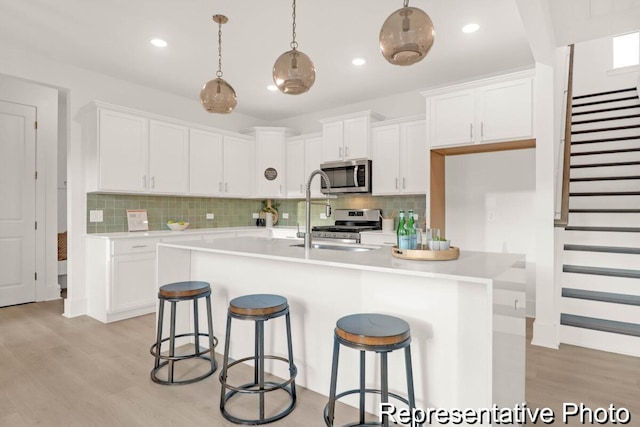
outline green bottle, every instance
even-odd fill
[[[413,210],[409,210],[407,225],[406,224],[408,239],[409,237],[409,249],[417,249],[417,237],[414,222]]]
[[[408,230],[406,224],[404,211],[400,209],[400,215],[397,230],[397,243],[398,249],[409,249],[409,239]]]

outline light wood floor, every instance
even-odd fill
[[[220,390],[217,374],[192,385],[168,387],[152,383],[148,377],[153,361],[148,349],[154,336],[154,315],[149,315],[106,325],[87,317],[68,319],[61,316],[63,300],[0,308],[0,426],[183,426],[232,426],[219,415],[218,402]],[[640,359],[563,345],[559,351],[537,347],[527,346],[527,395],[528,407],[550,407],[560,414],[562,401],[582,402],[591,407],[608,407],[610,403],[628,408],[632,413],[631,425],[640,425]],[[310,427],[323,425],[321,412],[327,398],[304,389],[299,389],[298,404],[291,416],[271,425]]]

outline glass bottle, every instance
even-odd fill
[[[407,223],[406,228],[407,226],[407,233],[409,240],[409,249],[413,250],[417,249],[417,239],[415,227],[414,222],[413,210],[409,210]]]
[[[400,210],[399,216],[399,220],[397,230],[397,243],[398,249],[409,249],[409,240],[408,231],[406,227],[405,215],[403,210]]]

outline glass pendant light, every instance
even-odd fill
[[[404,7],[393,12],[385,21],[380,31],[380,47],[382,54],[389,63],[396,65],[412,65],[422,60],[428,53],[434,42],[435,32],[433,24],[429,16],[423,11],[417,8],[408,6],[408,0],[404,0]]]
[[[296,1],[293,0],[293,28],[292,35],[291,50],[284,53],[276,60],[273,69],[273,78],[274,82],[280,91],[286,94],[300,94],[308,91],[314,83],[315,79],[315,68],[312,62],[308,56],[297,49],[298,45],[296,41]]]
[[[206,83],[203,87],[200,93],[200,100],[202,105],[208,112],[224,114],[230,113],[237,105],[237,97],[233,88],[222,78],[221,61],[221,37],[222,35],[221,26],[229,20],[225,15],[213,15],[214,22],[218,23],[218,70],[216,76],[218,77]]]

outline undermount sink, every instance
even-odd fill
[[[314,249],[323,249],[344,251],[355,252],[364,252],[380,248],[376,246],[350,245],[342,245],[319,243],[312,243],[311,248]],[[304,244],[296,244],[290,246],[294,247],[304,247]]]

